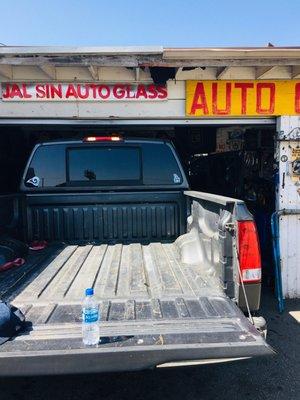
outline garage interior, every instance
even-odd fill
[[[245,201],[250,211],[254,215],[259,232],[263,267],[263,284],[274,287],[272,248],[270,226],[270,218],[275,209],[275,192],[277,172],[274,161],[275,143],[275,127],[271,125],[246,125],[234,126],[218,125],[214,126],[204,125],[125,125],[112,126],[98,125],[85,125],[3,125],[0,129],[0,160],[2,173],[0,177],[0,186],[1,194],[6,194],[18,192],[18,188],[24,167],[33,148],[36,143],[49,140],[78,139],[88,136],[117,134],[127,138],[131,137],[148,138],[161,138],[171,140],[175,146],[183,164],[192,190],[207,192],[240,199]]]

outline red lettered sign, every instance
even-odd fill
[[[97,84],[91,83],[38,83],[34,84],[22,83],[2,83],[2,100],[6,101],[92,101],[104,102],[111,101],[160,101],[167,100],[168,96],[167,87],[153,84],[135,84],[125,83],[107,84],[101,83]]]
[[[207,117],[262,116],[296,115],[300,114],[300,80],[250,80],[227,81],[223,80],[215,81],[204,80],[202,81],[186,81],[186,115],[192,117]]]

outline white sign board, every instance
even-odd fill
[[[119,83],[114,84],[94,83],[30,83],[2,83],[2,101],[34,102],[57,101],[92,101],[99,102],[122,101],[162,101],[167,100],[168,96],[167,87],[153,84],[141,84]]]

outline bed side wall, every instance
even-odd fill
[[[249,220],[253,219],[244,202],[235,199],[227,198],[222,196],[199,192],[187,191],[186,193],[191,203],[191,215],[188,220],[188,231],[196,230],[202,241],[205,245],[205,253],[207,262],[214,268],[221,281],[223,282],[225,292],[231,298],[235,300],[242,310],[246,311],[246,303],[242,288],[239,281],[236,239],[236,221],[241,220]],[[250,309],[254,311],[258,310],[260,306],[260,301],[261,283],[257,284],[245,284],[245,290]]]

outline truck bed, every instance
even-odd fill
[[[214,276],[209,276],[201,265],[184,264],[180,260],[176,243],[154,243],[143,245],[135,243],[128,245],[53,245],[41,252],[31,254],[23,267],[3,273],[0,288],[1,295],[23,310],[29,325],[27,331],[0,347],[0,366],[2,375],[46,374],[144,369],[159,365],[168,365],[174,361],[216,358],[236,358],[273,353],[261,336],[224,292]],[[94,286],[99,303],[101,318],[100,333],[103,342],[96,348],[84,349],[81,339],[81,306],[85,287]]]
[[[201,266],[183,264],[180,260],[177,247],[173,244],[152,243],[148,245],[134,244],[63,246],[59,248],[53,247],[44,251],[45,258],[41,260],[42,254],[31,254],[23,273],[22,268],[11,272],[20,275],[19,279],[14,278],[16,285],[4,285],[4,280],[0,287],[10,288],[10,292],[6,296],[25,311],[28,319],[34,323],[44,323],[80,321],[80,310],[85,288],[94,287],[95,293],[100,302],[102,320],[147,319],[157,315],[161,317],[175,318],[181,315],[199,317],[211,314],[221,316],[223,311],[222,307],[224,295],[216,278],[209,276]],[[8,272],[5,280],[12,279]],[[41,306],[44,310],[41,315]],[[195,309],[195,300],[197,304]]]

